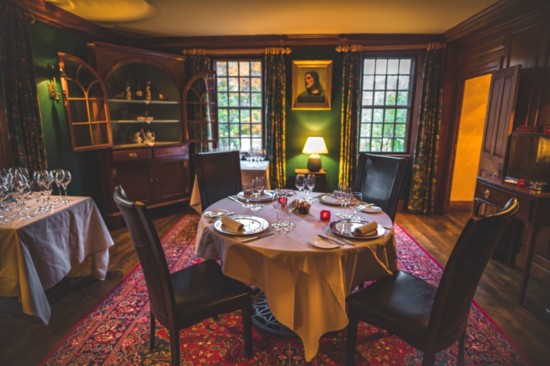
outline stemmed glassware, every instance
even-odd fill
[[[305,175],[303,174],[297,174],[295,180],[295,185],[299,192],[299,196],[301,194],[304,189],[306,183],[305,182]]]
[[[273,207],[275,208],[277,220],[276,224],[273,225],[278,232],[287,233],[291,231],[295,226],[295,224],[291,222],[290,217],[292,210],[289,205],[288,198],[284,196],[281,196],[277,194],[276,198],[272,202]],[[280,211],[282,214],[282,220],[279,214]]]
[[[334,192],[334,196],[339,200],[342,210],[337,214],[342,220],[347,219],[350,217],[348,215],[344,213],[344,211],[347,207],[349,204],[351,196],[350,188],[349,187],[340,185],[336,191]]]
[[[245,199],[246,203],[242,205],[243,207],[247,208],[251,208],[254,206],[250,203],[250,199],[253,195],[253,184],[252,180],[247,182],[243,182],[242,186],[243,190],[243,198]]]
[[[255,202],[251,208],[254,211],[260,211],[263,206],[259,201],[262,194],[264,190],[265,186],[263,177],[255,177],[252,181],[252,189],[253,197]]]
[[[311,194],[316,184],[316,179],[315,175],[311,174],[308,174],[305,180],[306,196],[306,200],[307,202],[311,202]]]
[[[44,197],[45,204],[43,208],[43,211],[53,210],[55,207],[51,201],[52,183],[55,181],[50,171],[46,170],[39,170],[34,173],[33,177],[38,185],[45,193],[45,199]]]
[[[67,188],[72,179],[70,171],[62,169],[53,169],[52,172],[55,182],[58,188],[60,198],[62,203],[66,204],[70,201],[67,194]],[[64,196],[62,199],[63,194],[64,192]]]

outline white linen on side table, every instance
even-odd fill
[[[7,224],[0,224],[0,292],[1,297],[18,297],[24,313],[38,317],[47,325],[51,315],[51,308],[44,292],[60,282],[70,271],[72,267],[82,263],[88,255],[92,255],[93,275],[100,280],[105,280],[109,261],[109,249],[114,243],[94,201],[89,197],[70,197],[71,202],[67,205],[57,204],[56,209],[46,214],[39,215],[31,219],[14,221]]]

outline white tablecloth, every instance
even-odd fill
[[[265,184],[265,189],[270,189],[269,168],[269,161],[263,161],[257,164],[253,164],[249,162],[245,161],[240,161],[241,171],[241,176],[242,182],[247,182],[256,177],[263,177]],[[200,193],[198,185],[197,178],[195,177],[189,204],[197,213],[202,213]]]
[[[0,297],[18,297],[24,313],[38,317],[47,325],[51,315],[51,308],[44,291],[60,282],[70,271],[72,267],[83,262],[88,255],[92,255],[93,275],[101,281],[106,278],[109,260],[109,249],[114,243],[94,201],[88,197],[71,197],[68,205],[57,203],[56,209],[45,214],[41,214],[28,220],[19,220],[0,225]]]
[[[198,255],[207,258],[221,259],[223,272],[227,275],[248,284],[255,285],[263,291],[273,314],[278,321],[298,334],[304,346],[306,360],[311,360],[317,352],[320,338],[327,332],[343,329],[348,323],[345,299],[356,284],[390,275],[397,267],[397,257],[392,229],[387,230],[383,236],[374,240],[358,241],[354,247],[349,246],[329,250],[316,248],[306,243],[318,234],[329,231],[328,223],[318,220],[321,209],[331,210],[333,219],[341,207],[323,205],[314,202],[309,215],[292,215],[292,221],[296,224],[296,228],[288,234],[277,234],[247,243],[239,243],[242,238],[223,234],[214,229],[214,224],[203,215],[199,224],[196,242]],[[262,210],[254,212],[229,199],[224,199],[212,205],[210,209],[226,209],[239,214],[261,216],[271,223],[275,222],[275,211],[269,202]],[[384,212],[374,214],[360,213],[364,219],[377,221],[381,225],[392,227],[392,221]]]

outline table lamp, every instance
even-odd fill
[[[323,137],[308,137],[303,148],[302,153],[309,154],[307,166],[308,170],[314,172],[318,171],[322,168],[322,164],[321,159],[319,154],[327,154],[328,152],[325,142]]]

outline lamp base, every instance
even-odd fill
[[[307,166],[308,170],[312,172],[317,172],[321,170],[322,166],[321,158],[320,155],[316,154],[311,154],[308,159]]]

